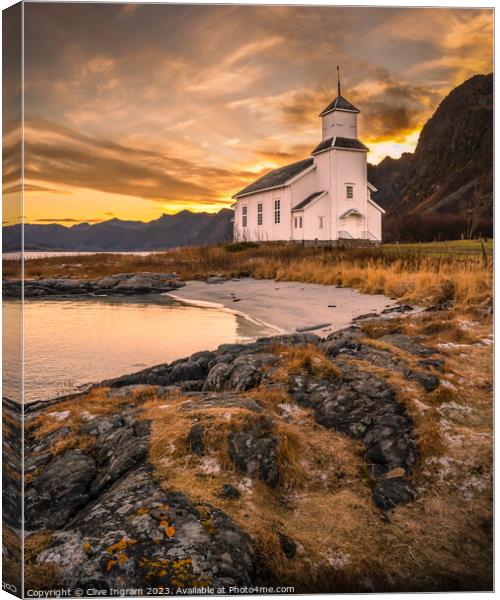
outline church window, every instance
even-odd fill
[[[303,221],[302,217],[299,217],[299,228],[302,228],[303,226]]]
[[[294,227],[297,228],[298,226],[298,220],[296,216],[294,219]]]
[[[353,199],[354,194],[353,192],[354,188],[353,185],[346,185],[346,198],[349,199]]]
[[[247,227],[248,213],[248,207],[246,206],[242,206],[242,225],[243,227]]]
[[[319,229],[323,229],[323,223],[324,217],[322,216],[317,217],[319,218]]]
[[[274,222],[275,224],[279,224],[280,222],[280,199],[275,199],[274,202]]]
[[[262,225],[263,223],[263,205],[262,203],[258,203],[257,206],[257,223],[258,225]]]

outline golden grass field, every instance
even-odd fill
[[[102,254],[52,257],[25,261],[25,278],[66,277],[92,279],[112,274],[127,272],[176,272],[182,280],[205,278],[212,275],[236,277],[249,276],[256,278],[306,282],[351,287],[368,294],[381,293],[399,300],[427,305],[449,301],[460,307],[475,306],[492,302],[492,276],[493,258],[490,254],[491,242],[484,256],[479,242],[458,241],[429,244],[391,245],[368,248],[315,248],[283,243],[241,244],[223,244],[215,246],[175,249],[143,256],[124,254]],[[4,261],[4,278],[19,278],[19,265],[14,261]]]

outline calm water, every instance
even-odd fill
[[[26,260],[53,257],[58,256],[62,257],[67,256],[81,256],[99,254],[121,254],[141,256],[146,256],[148,255],[162,252],[162,250],[155,250],[153,251],[96,251],[24,251],[24,258]],[[22,257],[20,252],[8,252],[2,254],[3,260],[18,260]],[[173,250],[175,248],[169,248],[169,250]]]
[[[258,336],[273,334],[271,330],[232,313],[217,309],[182,305],[164,296],[151,297],[36,300],[25,301],[24,323],[25,339],[25,401],[42,400],[75,391],[82,385],[135,371],[189,355],[196,351],[215,348],[222,343],[253,341]],[[18,329],[4,326],[4,347],[6,355],[4,363],[4,395],[16,398],[18,361],[12,358],[12,349],[18,357],[19,340]],[[4,323],[19,322],[20,305],[19,301],[4,301]]]

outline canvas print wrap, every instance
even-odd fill
[[[22,2],[3,11],[3,588],[18,598],[59,597],[491,591],[492,587],[493,205],[493,9],[441,8]]]

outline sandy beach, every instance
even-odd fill
[[[199,281],[187,281],[185,287],[168,294],[172,298],[191,304],[222,307],[245,315],[249,318],[273,327],[280,332],[311,331],[323,335],[348,326],[355,317],[372,312],[380,312],[385,308],[395,306],[395,302],[382,295],[372,295],[362,294],[350,288],[339,288],[331,286],[293,282],[279,282],[272,280],[257,280],[249,278],[209,283]]]

